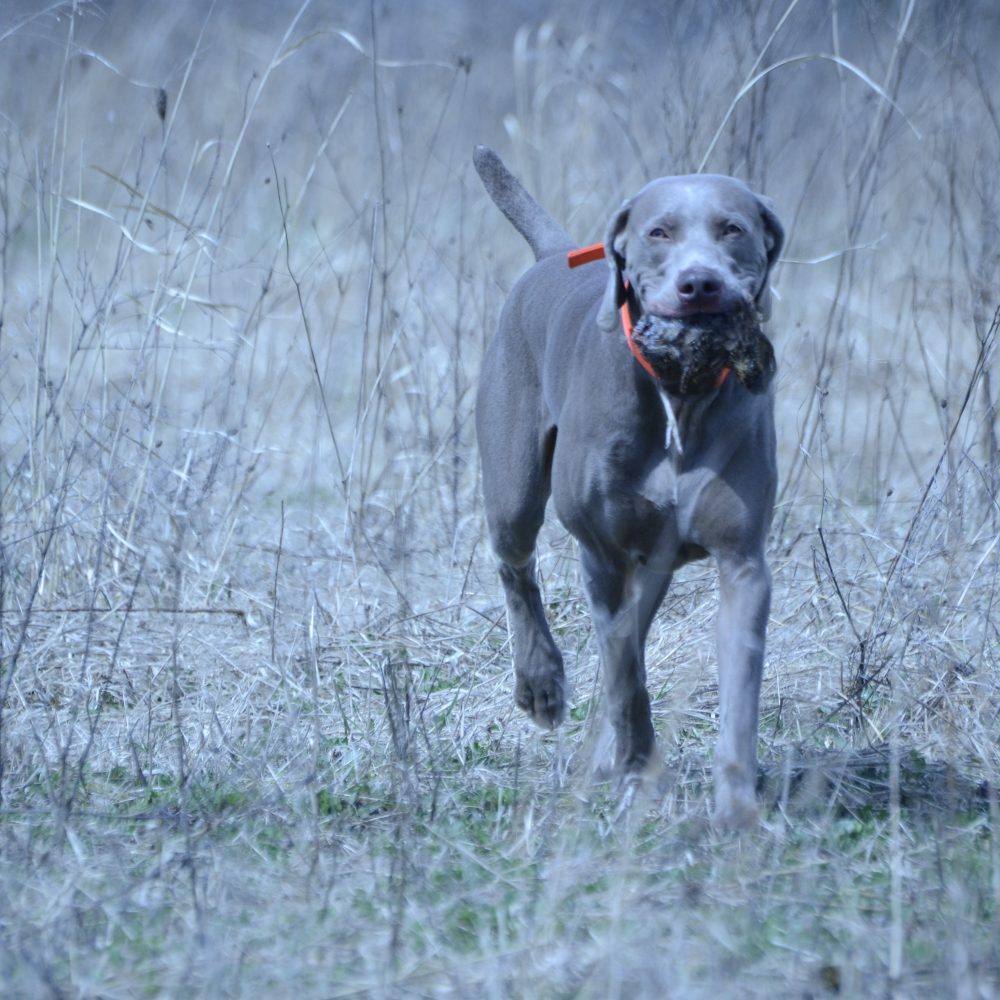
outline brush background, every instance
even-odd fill
[[[1000,988],[1000,822],[996,793],[998,750],[996,310],[1000,212],[997,6],[983,2],[444,3],[119,2],[0,6],[0,979],[8,996],[822,996],[995,996]],[[701,563],[680,573],[649,640],[649,683],[670,789],[619,817],[614,793],[587,776],[602,699],[572,541],[552,522],[539,551],[547,607],[574,686],[572,719],[556,735],[539,734],[515,711],[502,597],[483,532],[472,417],[476,372],[505,294],[531,255],[483,193],[469,161],[477,141],[495,146],[530,190],[583,244],[601,239],[608,216],[650,176],[703,169],[739,175],[772,199],[789,237],[773,282],[781,488],[770,547],[775,586],[760,731],[765,827],[737,840],[706,825],[716,708],[713,568]]]

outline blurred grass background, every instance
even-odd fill
[[[5,3],[0,10],[0,942],[0,977],[9,996],[688,996],[805,995],[994,996],[1000,986],[1000,840],[997,800],[997,440],[995,350],[1000,211],[996,49],[1000,14],[991,2],[514,3],[220,3]],[[617,820],[612,791],[589,782],[586,755],[600,709],[595,657],[570,540],[551,523],[540,555],[547,604],[575,686],[572,719],[558,735],[542,736],[515,712],[501,595],[483,533],[471,412],[479,359],[506,292],[531,256],[482,191],[469,162],[475,142],[493,144],[533,192],[584,244],[601,238],[608,216],[650,176],[703,169],[739,175],[772,199],[789,235],[774,281],[781,492],[771,545],[775,587],[760,735],[766,827],[738,841],[715,835],[705,821],[715,702],[713,571],[696,564],[679,577],[654,629],[648,657],[657,728],[674,786]]]

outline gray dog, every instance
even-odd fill
[[[677,567],[695,559],[714,556],[721,581],[717,641],[719,668],[719,734],[715,757],[715,822],[722,827],[747,827],[756,821],[758,706],[771,580],[763,552],[777,486],[773,397],[768,385],[751,392],[736,377],[725,378],[694,394],[673,394],[651,374],[621,329],[633,320],[688,322],[769,313],[768,276],[783,244],[783,231],[768,202],[731,177],[706,175],[660,178],[626,201],[610,222],[602,251],[608,265],[567,266],[572,239],[529,195],[491,149],[477,147],[474,164],[494,202],[530,245],[538,262],[515,284],[502,312],[497,333],[485,355],[475,412],[487,519],[505,593],[514,651],[517,703],[542,727],[558,726],[567,711],[563,663],[546,621],[534,568],[534,548],[550,493],[559,519],[579,542],[583,580],[595,627],[615,739],[615,767],[627,779],[638,779],[652,762],[655,742],[645,676],[644,649],[648,628]]]

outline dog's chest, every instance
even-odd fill
[[[674,564],[679,549],[693,539],[689,537],[690,490],[697,489],[698,477],[681,471],[677,453],[664,447],[662,434],[621,435],[602,442],[590,440],[586,446],[569,450],[560,455],[558,443],[553,479],[553,500],[560,520],[570,533],[586,544],[629,553],[640,562]]]

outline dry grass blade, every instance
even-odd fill
[[[65,200],[69,203],[100,216],[113,222],[118,228],[127,241],[135,248],[149,254],[157,254],[161,252],[154,247],[139,240],[109,212],[79,199],[67,196]]]
[[[921,133],[887,92],[858,67],[839,55],[828,53],[811,53],[791,57],[777,61],[761,70],[740,87],[722,118],[697,167],[697,172],[703,171],[714,151],[739,102],[754,90],[757,85],[775,71],[792,65],[817,61],[828,61],[847,70],[859,79],[897,113],[901,116],[917,139],[922,138]]]

